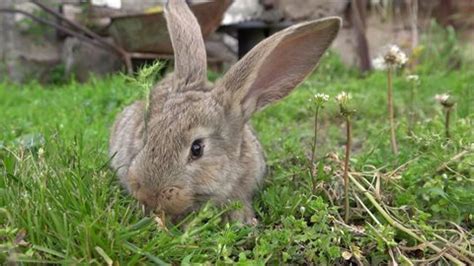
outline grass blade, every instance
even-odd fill
[[[96,245],[95,249],[100,256],[104,259],[108,266],[109,264],[109,266],[113,265],[113,261],[106,253],[101,247],[97,246]]]
[[[64,259],[66,258],[66,255],[60,252],[53,250],[49,248],[44,247],[36,245],[33,245],[32,248],[39,251],[50,254],[51,255]]]

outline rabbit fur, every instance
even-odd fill
[[[169,0],[165,8],[165,16],[175,55],[174,72],[158,83],[150,93],[149,107],[142,101],[138,101],[127,107],[119,114],[111,131],[109,153],[111,157],[111,167],[116,171],[121,182],[136,199],[150,209],[163,212],[176,220],[197,209],[205,202],[210,201],[220,205],[232,201],[240,201],[244,207],[230,214],[230,219],[246,223],[255,222],[251,199],[261,183],[266,169],[263,150],[248,122],[252,114],[265,106],[286,96],[313,71],[322,55],[336,36],[342,21],[336,17],[301,23],[274,34],[260,43],[229,70],[223,78],[212,85],[207,82],[207,65],[205,48],[199,24],[184,0]],[[199,141],[203,152],[199,158],[194,158],[190,152],[195,141]]]

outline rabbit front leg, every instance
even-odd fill
[[[233,210],[227,214],[227,218],[228,220],[244,224],[245,225],[253,226],[257,226],[258,225],[258,221],[256,217],[255,218],[255,213],[252,206],[252,201],[250,200],[244,199],[246,200],[240,200],[243,205],[242,207],[236,210]]]

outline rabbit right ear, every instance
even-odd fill
[[[286,96],[308,76],[316,66],[319,60],[335,38],[341,26],[341,19],[336,16],[324,19],[306,22],[288,28],[264,40],[249,52],[246,56],[233,66],[216,87],[221,91],[221,95],[226,106],[241,113],[244,120],[248,120],[253,113],[268,104],[278,100]]]

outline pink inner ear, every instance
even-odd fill
[[[250,88],[249,93],[246,98],[256,97],[257,101],[257,109],[269,103],[282,98],[289,94],[291,90],[301,83],[308,74],[310,74],[318,62],[321,56],[333,40],[334,32],[329,32],[325,30],[321,30],[318,26],[309,25],[305,28],[283,39],[265,59],[261,65],[256,79]]]

